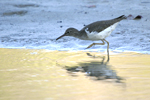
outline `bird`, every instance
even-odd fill
[[[81,39],[82,40],[89,40],[96,41],[100,40],[103,42],[101,43],[93,43],[86,48],[86,49],[90,48],[94,45],[105,45],[105,41],[107,44],[107,50],[108,62],[110,58],[109,57],[109,43],[105,38],[109,36],[116,27],[121,20],[126,19],[128,18],[124,15],[122,15],[120,16],[119,17],[108,20],[97,21],[85,26],[86,27],[83,27],[80,31],[74,28],[71,28],[73,27],[67,29],[64,34],[57,38],[56,41],[65,36],[70,36]]]

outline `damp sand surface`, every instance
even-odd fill
[[[0,100],[149,100],[150,96],[150,65],[149,58],[150,60],[150,55],[142,54],[133,52],[117,53],[111,52],[110,55],[110,60],[111,61],[107,62],[107,57],[104,53],[100,52],[88,52],[78,51],[74,52],[68,51],[58,51],[42,50],[18,49],[6,49],[0,48],[0,77],[1,75],[0,84]]]
[[[150,1],[146,0],[70,0],[72,1],[64,0],[12,0],[14,1],[8,0],[0,0],[0,48],[14,48],[37,49],[60,50],[77,50],[79,51],[84,49],[94,42],[87,40],[82,40],[72,37],[64,37],[57,41],[55,39],[65,33],[65,30],[71,27],[81,30],[85,26],[89,24],[97,21],[108,20],[118,17],[122,15],[128,16],[129,14],[131,17],[142,16],[141,20],[136,20],[128,19],[120,21],[115,30],[106,39],[110,44],[109,51],[118,51],[122,52],[127,51],[132,51],[142,53],[146,53],[150,54],[150,29],[149,25],[150,21],[150,13],[149,15],[150,7]],[[88,51],[94,51],[101,52],[106,51],[107,45],[101,46],[94,46],[86,50]],[[95,41],[95,43],[101,43],[101,41]]]

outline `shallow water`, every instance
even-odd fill
[[[87,56],[87,52],[82,52],[58,51],[38,50],[16,49],[0,49],[0,77],[1,75],[0,83],[0,100],[111,100],[149,100],[150,96],[150,65],[149,58],[150,60],[150,55],[141,54],[133,53],[128,53],[116,54],[111,52],[110,58],[110,62],[107,62],[107,58],[105,58],[106,55],[102,53],[91,52]]]

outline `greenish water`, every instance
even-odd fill
[[[133,53],[128,53],[112,55],[109,57],[111,58],[110,62],[106,62],[106,58],[105,60],[104,57],[97,57],[93,58],[86,55],[86,52],[74,52],[56,51],[36,50],[14,49],[0,49],[0,100],[149,100],[150,96],[150,62],[149,64],[150,55],[146,55]],[[96,55],[104,55],[101,53],[93,53]]]

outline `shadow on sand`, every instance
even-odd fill
[[[90,77],[90,79],[95,80],[100,80],[113,81],[118,83],[122,83],[121,80],[123,80],[121,77],[117,76],[117,75],[116,71],[111,69],[112,66],[110,65],[108,65],[109,60],[108,59],[105,63],[105,57],[100,57],[103,59],[99,62],[97,61],[93,62],[95,61],[91,62],[87,62],[79,63],[79,66],[65,66],[65,68],[71,76],[77,76],[77,74],[75,73],[80,72],[85,73],[86,76]],[[88,54],[87,54],[88,56],[90,55]],[[93,55],[92,57],[94,57]]]

